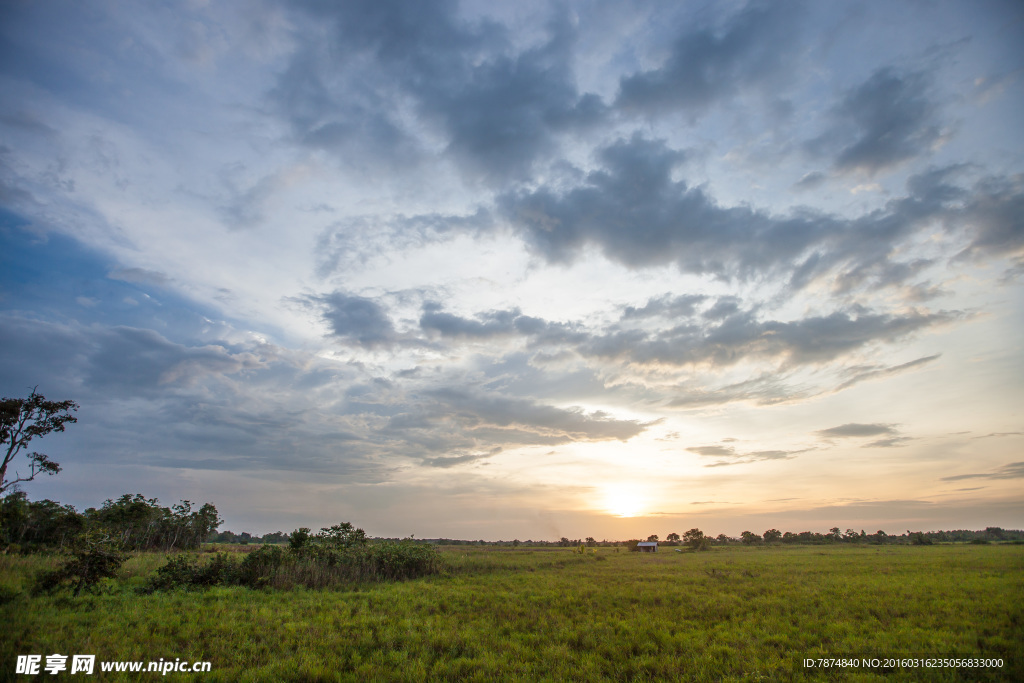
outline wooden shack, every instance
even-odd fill
[[[657,552],[658,548],[658,542],[639,542],[637,545],[637,552]]]

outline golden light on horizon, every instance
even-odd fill
[[[603,506],[606,511],[614,516],[628,518],[640,515],[644,510],[645,498],[642,492],[638,487],[627,484],[612,484],[603,487]]]

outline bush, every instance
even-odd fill
[[[104,529],[94,528],[85,531],[70,542],[70,558],[56,570],[43,572],[37,577],[34,592],[52,592],[66,587],[73,588],[73,595],[77,597],[83,589],[90,591],[96,591],[102,579],[114,577],[127,557],[121,550],[120,544]]]
[[[200,566],[196,555],[180,554],[169,558],[165,565],[157,569],[156,575],[150,580],[144,592],[182,588],[207,587],[219,585],[230,585],[237,582],[238,566],[227,553],[218,553],[208,562]]]
[[[299,586],[310,588],[338,587],[363,582],[405,580],[435,573],[441,569],[440,555],[434,546],[406,541],[384,541],[370,545],[362,531],[347,524],[332,527],[315,536],[310,536],[306,528],[294,532],[287,552],[277,545],[263,545],[236,564],[227,554],[219,554],[210,562],[201,566],[193,555],[180,555],[170,558],[149,583],[148,591],[183,587],[204,587],[216,585],[239,585],[251,588],[288,588]]]

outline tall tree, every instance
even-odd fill
[[[48,401],[33,388],[28,398],[3,398],[0,402],[0,446],[3,450],[3,460],[0,466],[0,495],[19,482],[31,481],[39,474],[45,473],[49,475],[58,473],[62,468],[45,454],[34,452],[27,454],[30,462],[29,476],[23,478],[17,474],[12,479],[8,479],[8,467],[18,454],[27,448],[32,439],[44,436],[52,432],[63,432],[66,424],[78,422],[71,412],[79,408],[75,401]]]

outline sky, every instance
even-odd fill
[[[0,7],[0,395],[76,400],[78,423],[33,445],[65,468],[21,487],[30,497],[89,507],[126,493],[216,505],[229,530],[262,533],[350,521],[373,535],[482,539],[635,538],[699,528],[712,535],[855,528],[888,531],[1024,526],[1024,82],[1024,6],[1010,1],[787,2],[380,2],[274,1],[90,2],[13,0]]]

